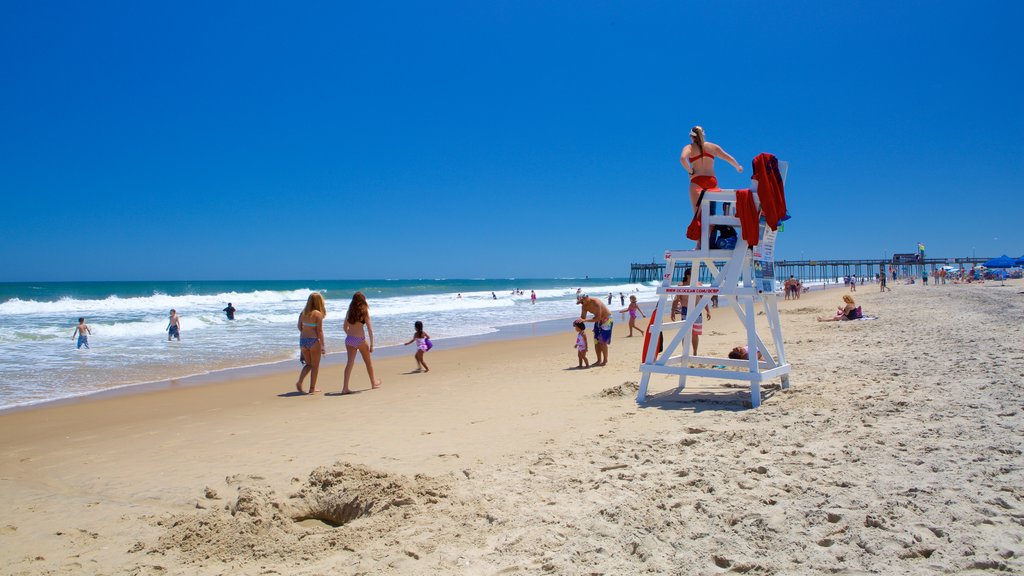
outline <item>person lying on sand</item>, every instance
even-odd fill
[[[728,354],[728,358],[733,359],[740,359],[745,360],[749,359],[749,354],[747,346],[737,346],[732,349]],[[757,356],[759,361],[764,359],[760,351],[758,351]]]

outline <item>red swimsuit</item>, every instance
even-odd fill
[[[693,183],[705,190],[713,190],[718,188],[717,178],[712,175],[691,175],[691,183]],[[713,155],[702,152],[701,154],[689,158],[691,165],[696,161],[703,157],[711,158],[713,162],[715,157]]]

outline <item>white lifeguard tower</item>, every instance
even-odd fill
[[[788,389],[790,366],[786,361],[775,289],[774,267],[774,247],[777,231],[770,230],[762,221],[759,225],[759,243],[752,249],[743,237],[742,225],[736,214],[736,190],[729,189],[706,193],[700,206],[701,216],[700,245],[695,250],[669,250],[665,252],[666,267],[662,282],[657,291],[658,299],[657,315],[649,329],[649,337],[640,369],[642,376],[637,397],[638,404],[644,404],[652,374],[678,375],[677,393],[685,388],[688,375],[750,382],[750,405],[755,408],[761,404],[761,383],[776,377],[781,378],[781,389]],[[691,355],[691,328],[711,303],[714,295],[719,297],[720,308],[731,308],[745,327],[748,356],[747,360]],[[716,249],[711,246],[711,232],[716,225],[733,226],[737,232],[735,249]],[[689,295],[687,314],[680,322],[666,322],[675,295]],[[774,354],[758,334],[755,322],[758,304],[762,306],[770,331]],[[678,266],[691,267],[690,285],[672,286],[672,280]],[[712,214],[712,203],[731,203],[734,208],[730,215]],[[663,352],[656,354],[659,338],[666,328],[678,328],[674,335],[665,334]],[[709,285],[698,285],[702,267],[707,269],[712,280]],[[761,205],[755,181],[751,190],[756,210],[760,215]],[[779,172],[784,182],[789,165],[779,161]],[[759,361],[757,352],[764,358]]]

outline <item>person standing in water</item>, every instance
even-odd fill
[[[228,320],[235,320],[234,315],[236,310],[230,302],[229,302],[227,307],[222,310],[226,315]]]
[[[697,201],[702,190],[712,190],[718,188],[718,184],[714,169],[714,160],[718,156],[733,166],[739,174],[743,172],[743,167],[717,144],[705,140],[704,129],[700,126],[694,126],[690,133],[691,143],[683,148],[679,161],[690,176],[690,184],[689,189],[690,201],[695,213],[697,212]]]
[[[173,338],[180,341],[180,319],[175,309],[171,309],[169,315],[169,323],[167,327],[168,335],[168,342]]]
[[[76,349],[80,349],[84,345],[87,349],[91,349],[88,342],[88,335],[91,335],[91,331],[89,327],[85,322],[85,318],[80,316],[78,325],[76,328],[72,336],[72,340],[77,336],[78,339]]]

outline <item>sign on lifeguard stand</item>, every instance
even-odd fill
[[[677,392],[685,388],[688,376],[750,381],[750,404],[755,408],[761,404],[761,383],[774,378],[781,378],[781,389],[788,389],[790,366],[786,361],[774,280],[774,246],[777,233],[761,222],[759,226],[759,243],[751,249],[744,237],[741,223],[734,208],[731,214],[712,214],[711,202],[736,204],[736,190],[722,190],[705,194],[701,207],[700,245],[694,250],[670,250],[665,252],[666,266],[664,277],[658,289],[658,313],[650,329],[650,337],[640,369],[642,376],[637,398],[638,403],[644,403],[652,374],[678,375]],[[745,328],[748,360],[691,355],[692,327],[710,305],[714,295],[718,295],[720,304],[733,310]],[[715,225],[733,226],[737,232],[734,250],[712,248],[710,234]],[[664,322],[676,295],[688,295],[687,315],[679,322]],[[756,331],[757,305],[762,305],[771,336],[772,351]],[[680,266],[690,267],[690,285],[672,286],[673,273]],[[666,332],[664,352],[656,353],[659,337],[668,328],[679,328],[671,338]],[[697,285],[702,268],[706,268],[712,280],[710,285]],[[756,212],[760,214],[761,206],[755,182],[752,192]],[[786,162],[778,162],[779,172],[784,182],[788,167]]]

